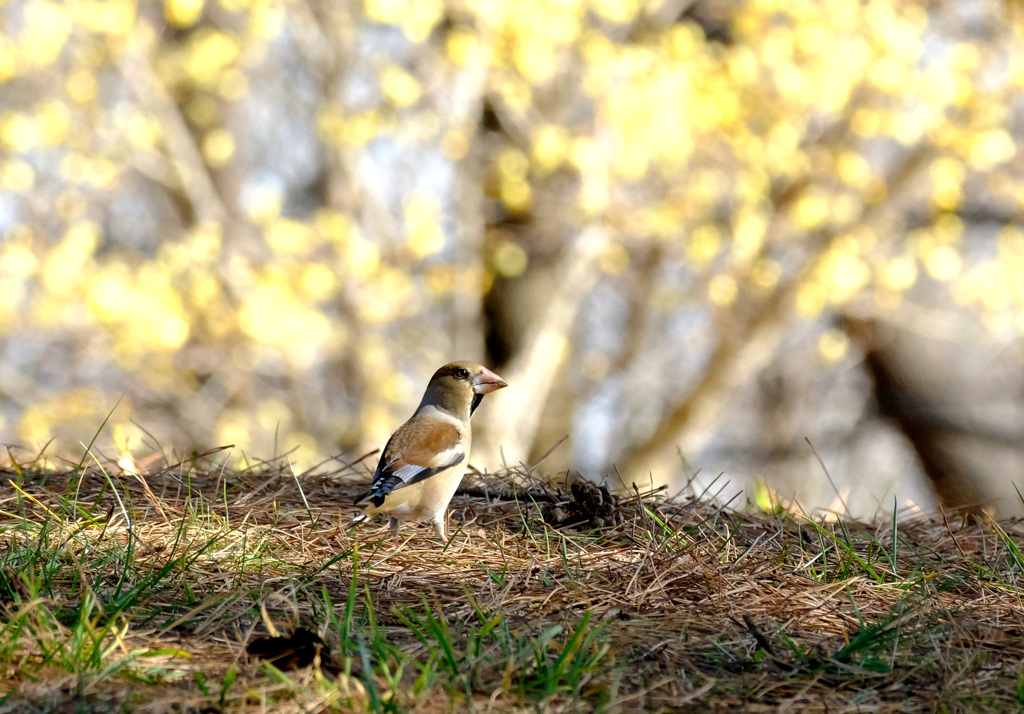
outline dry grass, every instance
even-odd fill
[[[140,479],[103,460],[67,470],[15,467],[2,471],[7,493],[0,505],[0,711],[439,711],[513,708],[550,710],[693,709],[872,711],[1000,711],[1024,705],[1024,605],[1021,600],[1024,530],[1019,522],[962,525],[900,514],[897,523],[814,522],[785,513],[741,513],[697,497],[668,500],[649,494],[619,501],[620,523],[595,531],[557,530],[543,523],[538,503],[522,494],[517,502],[459,495],[453,503],[452,538],[446,545],[432,538],[426,526],[406,526],[396,541],[382,524],[352,525],[352,497],[364,488],[365,474],[325,467],[300,476],[274,463],[233,471],[216,454],[161,468],[151,464]],[[312,666],[292,668],[247,655],[246,646],[266,634],[287,635],[297,627],[318,633],[325,644]],[[558,492],[519,470],[488,478],[494,492],[526,489],[558,498]]]

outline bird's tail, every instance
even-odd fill
[[[372,517],[380,512],[380,508],[371,502],[364,505],[364,510],[353,518],[353,523],[360,523],[365,521],[369,521],[371,517]],[[364,496],[361,496],[359,500],[363,500]]]
[[[379,507],[384,504],[385,497],[393,491],[396,486],[404,484],[401,478],[393,475],[389,475],[380,479],[372,485],[370,489],[355,499],[354,504],[358,504],[368,498],[374,506]]]

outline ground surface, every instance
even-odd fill
[[[668,501],[649,493],[613,502],[592,489],[561,490],[521,471],[502,474],[453,502],[450,543],[434,540],[426,526],[406,526],[396,541],[381,522],[352,526],[352,497],[365,488],[365,468],[326,464],[306,475],[265,463],[243,471],[225,468],[215,453],[180,464],[140,464],[141,478],[101,459],[59,470],[14,466],[0,473],[0,711],[431,711],[516,709],[590,711],[645,710],[1000,711],[1024,704],[1023,528],[1018,522],[973,524],[901,515],[876,525],[808,520],[788,513],[742,513],[715,504],[708,494]]]

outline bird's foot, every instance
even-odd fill
[[[433,521],[432,524],[435,533],[442,541],[447,541],[445,522],[443,518],[442,520]]]

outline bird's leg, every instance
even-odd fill
[[[398,537],[400,530],[401,526],[401,522],[397,518],[393,517],[389,517],[389,527],[394,537]]]
[[[447,540],[445,523],[446,517],[446,512],[443,512],[436,517],[432,522],[434,530],[437,536],[443,540]]]

